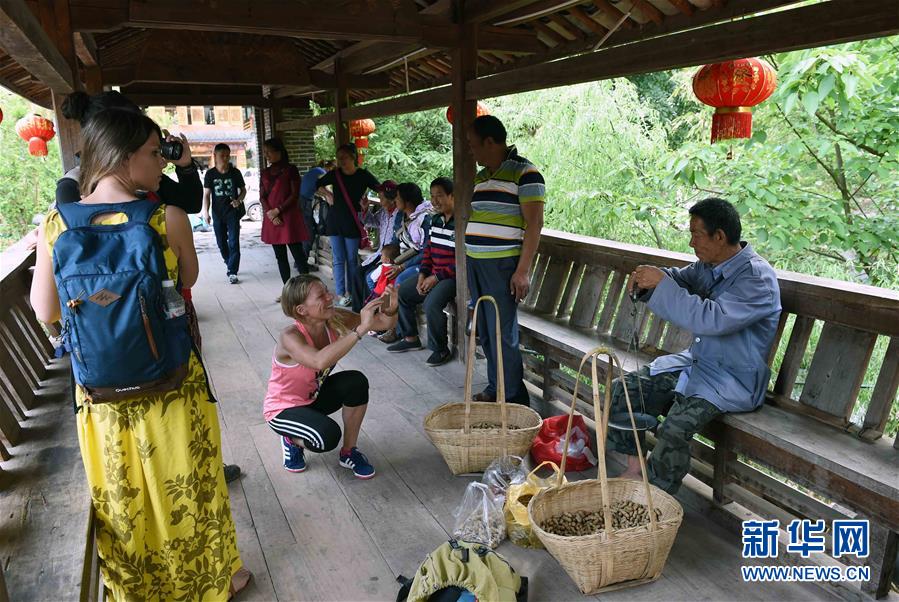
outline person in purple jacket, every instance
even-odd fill
[[[693,344],[681,352],[660,357],[638,372],[626,375],[625,381],[632,406],[655,416],[666,415],[656,434],[657,443],[648,461],[648,479],[669,494],[677,491],[690,466],[690,440],[709,422],[723,413],[752,411],[763,403],[770,375],[768,360],[781,314],[780,292],[775,270],[742,239],[740,217],[733,205],[721,198],[706,198],[690,208],[690,244],[699,260],[683,268],[662,268],[646,265],[639,265],[630,276],[627,288],[657,316],[693,334]],[[610,429],[608,436],[610,447],[627,456],[627,468],[621,477],[641,479],[640,466],[633,434],[629,431]],[[627,413],[622,383],[616,380],[612,396],[612,413]]]

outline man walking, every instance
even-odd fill
[[[214,166],[206,172],[204,180],[203,219],[210,222],[210,203],[212,211],[212,222],[218,247],[227,268],[227,275],[231,284],[237,284],[240,259],[239,237],[240,233],[240,220],[245,213],[243,200],[246,195],[246,186],[240,171],[230,163],[230,148],[225,143],[218,143],[214,149]]]
[[[507,133],[501,121],[494,116],[487,115],[476,118],[466,135],[476,162],[484,167],[475,177],[471,215],[465,234],[468,280],[472,298],[489,295],[496,299],[500,312],[501,332],[495,332],[495,319],[492,305],[482,306],[477,326],[483,350],[488,361],[488,384],[486,389],[472,398],[476,401],[496,401],[496,344],[502,344],[504,378],[507,401],[529,405],[529,396],[523,381],[523,367],[519,344],[517,305],[528,295],[530,270],[538,246],[543,223],[545,184],[542,176],[534,165],[519,155],[515,147],[506,145]]]

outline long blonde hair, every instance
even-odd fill
[[[294,320],[300,320],[294,313],[294,309],[305,302],[309,295],[313,286],[317,283],[326,286],[322,280],[316,276],[308,274],[302,274],[291,278],[284,284],[281,296],[281,304],[282,312],[288,317]],[[335,330],[341,335],[346,333],[348,329],[341,319],[338,312],[335,316],[327,321],[327,326]]]
[[[128,157],[142,147],[153,132],[161,138],[161,131],[157,124],[147,116],[128,110],[113,108],[101,112],[93,116],[82,131],[83,147],[81,158],[81,172],[80,179],[82,195],[87,195],[93,192],[100,180],[111,175],[116,175],[128,189],[134,189],[133,183],[116,174]]]

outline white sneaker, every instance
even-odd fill
[[[351,306],[352,302],[351,298],[347,296],[340,296],[335,304],[342,307],[347,307]]]
[[[233,274],[229,275],[229,282],[232,284],[236,284],[239,282],[238,277],[236,274]]]

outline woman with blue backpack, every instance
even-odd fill
[[[178,290],[196,283],[199,267],[189,222],[182,209],[143,198],[139,191],[157,191],[165,162],[160,153],[161,131],[149,117],[131,111],[111,109],[94,116],[84,129],[80,184],[84,196],[81,202],[61,204],[48,214],[40,229],[31,299],[36,316],[46,323],[63,322],[63,340],[71,354],[76,383],[76,418],[79,443],[96,518],[97,543],[104,583],[115,599],[166,599],[225,600],[246,585],[252,575],[242,567],[223,474],[219,423],[206,374],[188,330],[184,299]]]

